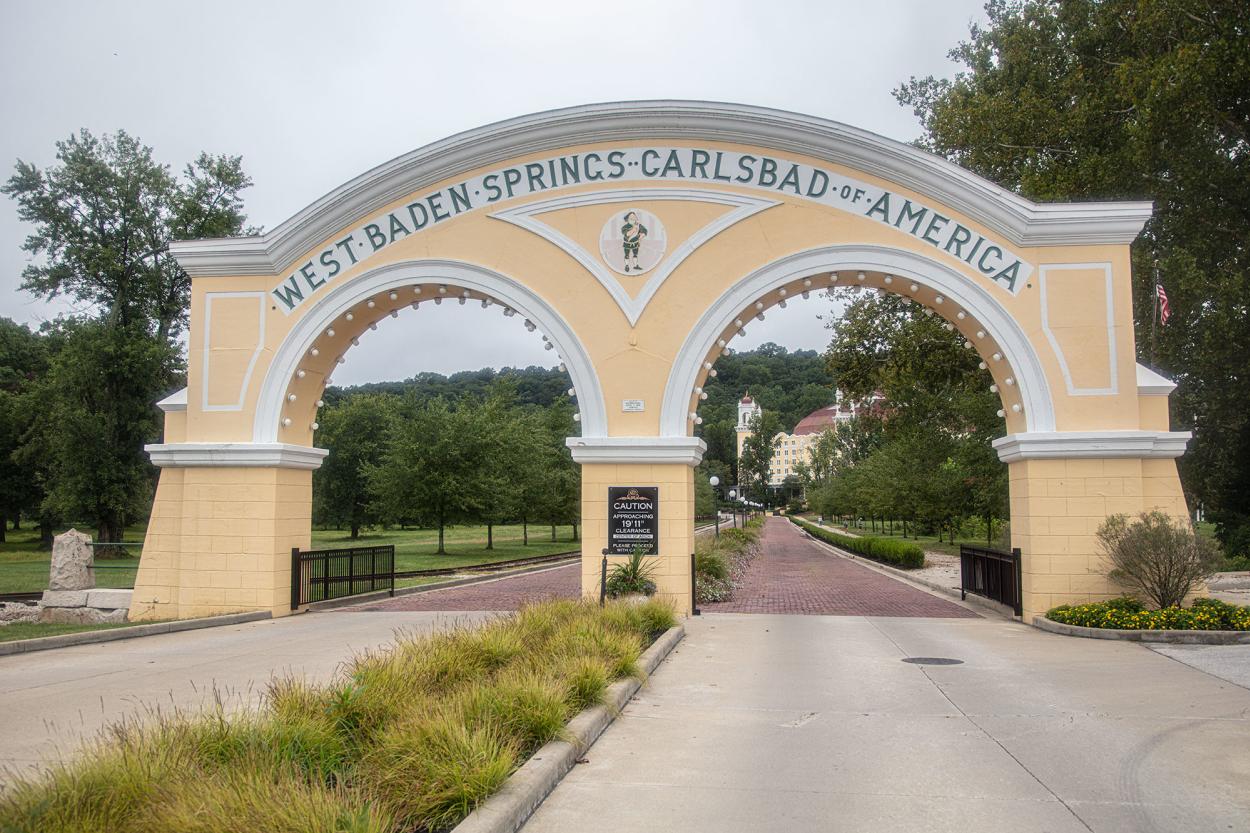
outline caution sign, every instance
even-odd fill
[[[652,555],[658,554],[658,487],[608,487],[609,511],[608,548],[610,555],[632,555],[638,546],[645,547],[645,554]]]

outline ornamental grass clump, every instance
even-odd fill
[[[650,600],[634,605],[557,601],[535,605],[477,626],[401,637],[387,649],[359,655],[326,684],[290,679],[272,683],[261,708],[232,713],[220,704],[207,714],[158,717],[145,724],[118,724],[74,761],[14,782],[0,799],[0,830],[17,832],[142,833],[171,830],[210,833],[257,830],[285,833],[392,833],[448,830],[496,790],[540,746],[563,735],[567,721],[586,707],[602,703],[612,682],[638,673],[642,649],[677,621],[671,605]]]
[[[1112,568],[1107,576],[1134,593],[1140,593],[1160,609],[1179,606],[1187,595],[1213,575],[1222,561],[1217,545],[1197,532],[1187,521],[1175,520],[1161,511],[1142,512],[1132,523],[1126,514],[1109,516],[1096,533],[1100,548],[1108,558]]]
[[[605,588],[607,595],[612,598],[633,595],[653,596],[657,588],[653,578],[656,568],[655,563],[646,559],[646,547],[635,547],[627,561],[614,566],[607,578]]]
[[[1123,597],[1107,601],[1077,605],[1063,605],[1052,609],[1045,615],[1053,621],[1083,627],[1119,630],[1197,630],[1250,631],[1250,607],[1229,604],[1218,600],[1202,598],[1195,600],[1190,608],[1175,606],[1153,610],[1147,609],[1137,600],[1130,597]]]

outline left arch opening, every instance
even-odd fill
[[[550,351],[568,372],[578,403],[582,436],[606,436],[606,415],[601,387],[593,367],[579,339],[554,308],[513,279],[474,265],[442,261],[399,263],[368,272],[326,296],[293,327],[276,352],[259,394],[253,429],[254,442],[310,445],[315,430],[317,409],[324,388],[333,382],[333,371],[364,333],[416,306],[451,304],[478,304],[541,334]]]

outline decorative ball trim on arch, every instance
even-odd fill
[[[756,306],[764,296],[786,297],[779,291],[796,282],[804,292],[836,286],[846,273],[849,285],[862,286],[858,276],[869,272],[885,273],[913,295],[924,289],[935,293],[934,305],[967,313],[979,329],[972,338],[998,346],[990,361],[1005,362],[1012,370],[1005,383],[1018,391],[1019,401],[1011,405],[1013,414],[1023,414],[1027,432],[1055,431],[1055,416],[1051,391],[1038,355],[1017,322],[988,291],[949,267],[909,251],[874,245],[826,246],[790,255],[754,271],[721,295],[703,314],[687,336],[674,361],[664,392],[660,420],[661,437],[688,436],[698,414],[691,409],[702,375],[711,371],[713,357],[727,346],[722,334],[731,329],[741,333],[747,318],[763,312]],[[833,273],[820,287],[811,283],[813,276]],[[981,349],[983,345],[967,341],[967,347]]]
[[[542,328],[545,342],[558,352],[576,390],[583,437],[607,436],[606,406],[597,374],[579,338],[550,304],[518,281],[478,265],[449,260],[418,260],[389,264],[364,273],[338,287],[307,310],[275,350],[258,396],[253,426],[253,443],[276,443],[284,424],[283,408],[287,405],[291,383],[300,377],[301,364],[311,352],[320,336],[346,321],[354,334],[376,325],[355,320],[355,309],[363,304],[367,306],[373,296],[418,284],[440,284],[440,292],[451,286],[464,293],[476,292],[498,301],[521,316],[536,329]]]

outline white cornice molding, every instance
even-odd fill
[[[941,158],[885,137],[829,120],[766,108],[712,102],[661,100],[586,105],[523,116],[464,132],[395,158],[338,187],[268,233],[254,237],[174,242],[169,248],[183,268],[193,276],[276,275],[323,240],[384,205],[467,171],[528,154],[569,146],[633,140],[719,141],[799,153],[880,177],[929,196],[987,226],[1015,245],[1122,244],[1133,241],[1153,212],[1151,202],[1033,203]]]
[[[1177,388],[1176,384],[1171,380],[1139,363],[1136,366],[1136,381],[1138,394],[1145,396],[1168,396]]]
[[[184,387],[156,403],[159,408],[165,413],[186,411],[188,403],[188,389]]]
[[[328,450],[319,448],[279,443],[240,443],[224,442],[204,443],[182,443],[150,444],[144,446],[154,465],[164,468],[177,467],[266,467],[304,469],[313,470],[320,466]]]
[[[992,443],[1002,461],[1007,463],[1031,459],[1094,458],[1176,458],[1182,455],[1191,436],[1191,432],[1124,431],[1057,432],[1018,433],[999,438]]]
[[[701,461],[707,446],[703,440],[695,437],[571,437],[566,439],[574,460],[579,463],[622,464],[681,464],[696,467]]]

